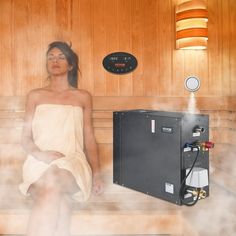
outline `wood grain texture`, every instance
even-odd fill
[[[235,156],[236,136],[236,61],[236,0],[206,0],[209,14],[208,30],[209,34],[208,49],[204,51],[184,51],[175,49],[175,29],[174,8],[176,4],[187,0],[31,0],[0,0],[0,140],[0,169],[5,171],[1,178],[1,183],[10,185],[19,183],[21,176],[21,168],[26,156],[20,144],[20,140],[24,113],[25,95],[29,90],[47,84],[47,73],[45,67],[45,54],[49,43],[55,40],[60,40],[72,43],[72,47],[79,55],[81,73],[79,77],[79,87],[88,90],[93,96],[94,111],[93,116],[93,123],[95,130],[102,170],[112,173],[112,125],[112,112],[116,110],[133,109],[137,108],[176,111],[183,111],[187,108],[189,93],[184,89],[183,82],[188,75],[197,75],[201,80],[201,89],[196,93],[198,109],[202,112],[210,115],[210,139],[216,143],[215,148],[211,152],[211,163],[224,170],[233,173],[232,166]],[[158,209],[158,213],[167,207],[161,201],[157,202],[136,193],[132,195],[126,190],[117,189],[108,192],[101,198],[94,198],[87,208],[74,215],[72,221],[73,233],[83,235],[96,232],[105,233],[141,233],[183,234],[181,230],[186,230],[186,224],[181,221],[185,220],[168,210],[168,214],[156,215],[151,215],[149,210]],[[130,74],[120,76],[109,73],[102,68],[102,59],[108,54],[116,51],[126,51],[135,55],[138,60],[138,68]],[[11,201],[12,207],[5,210],[6,214],[0,213],[1,234],[25,233],[28,214],[16,212],[17,201]],[[225,178],[218,176],[219,181],[223,182],[222,186],[230,185],[230,190],[235,189],[235,182],[230,182],[234,179],[229,175],[225,184]],[[136,212],[126,211],[127,207],[133,206],[136,201],[136,209],[144,211],[148,214],[141,216]],[[124,232],[126,223],[141,222],[138,228],[129,227],[130,231]],[[16,199],[17,195],[12,192],[7,196]],[[147,212],[144,207],[144,202],[148,202]],[[9,169],[14,175],[5,175]],[[192,231],[183,235],[195,235]],[[104,208],[111,209],[102,214]],[[16,213],[12,214],[9,209],[13,209]],[[219,191],[211,196],[218,196]],[[123,212],[116,207],[123,207]],[[109,222],[119,222],[114,225]],[[153,224],[159,229],[152,228]],[[209,200],[206,205],[209,209]],[[96,215],[92,210],[97,210]],[[191,227],[193,222],[189,220]],[[144,230],[148,226],[149,231]]]
[[[230,93],[234,98],[236,95],[236,54],[236,39],[235,41],[236,35],[236,28],[234,23],[236,20],[236,2],[233,0],[229,0],[229,17],[230,15],[229,22],[230,29],[229,46],[230,53],[229,56],[230,70],[230,74],[229,78],[231,83],[230,89],[231,93]]]
[[[182,0],[168,0],[164,1],[144,0],[62,0],[0,0],[0,31],[1,35],[0,44],[1,59],[0,64],[1,73],[0,82],[0,95],[8,96],[24,95],[30,90],[36,87],[40,87],[47,83],[47,73],[45,67],[45,54],[48,44],[55,40],[61,40],[72,43],[73,49],[79,54],[81,74],[79,86],[89,91],[95,96],[162,96],[166,97],[175,96],[189,96],[183,86],[184,79],[190,75],[200,76],[202,86],[196,95],[201,97],[224,96],[236,96],[236,45],[235,41],[236,31],[234,24],[236,20],[236,0],[207,0],[209,16],[208,26],[209,32],[208,49],[204,51],[184,51],[175,49],[175,20],[174,9],[176,4]],[[102,60],[107,54],[116,51],[126,51],[134,54],[138,60],[138,68],[132,73],[120,76],[105,71],[102,65]]]
[[[13,27],[11,23],[12,22],[14,13],[13,12],[13,7],[11,3],[11,1],[6,0],[2,0],[0,4],[0,30],[1,34],[0,41],[0,74],[1,72],[0,81],[0,93],[3,95],[14,94],[15,90],[15,83],[13,78],[14,65],[12,56],[13,52],[13,50],[14,44],[13,46],[14,31]]]
[[[113,111],[120,110],[127,110],[136,108],[149,109],[155,109],[169,111],[185,111],[187,105],[188,99],[173,97],[165,97],[157,99],[154,97],[113,97],[94,97],[94,108],[92,116],[95,135],[98,145],[99,155],[102,169],[111,171],[112,167],[113,122]],[[21,169],[24,159],[25,161],[26,154],[23,150],[20,144],[23,123],[25,98],[24,96],[15,97],[0,97],[0,168],[2,167],[12,169]],[[210,119],[210,140],[214,142],[216,145],[214,152],[220,152],[221,146],[219,145],[229,145],[236,146],[236,100],[230,97],[207,97],[203,98],[198,96],[197,101],[201,108],[200,112],[204,114],[208,114]]]

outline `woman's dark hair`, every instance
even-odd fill
[[[65,56],[69,65],[73,67],[72,68],[69,72],[68,70],[68,81],[70,85],[76,88],[77,88],[78,82],[78,69],[79,71],[78,64],[79,60],[77,55],[71,48],[67,43],[59,41],[55,41],[55,42],[50,43],[48,47],[47,54],[48,54],[51,49],[56,48],[57,48],[62,51],[62,52]]]

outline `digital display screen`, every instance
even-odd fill
[[[120,68],[121,67],[125,67],[125,63],[115,63],[115,65],[114,63],[115,67]]]
[[[117,52],[107,55],[103,60],[103,65],[106,70],[112,73],[119,74],[123,74],[128,73],[134,70],[137,66],[137,59],[132,55],[128,53],[124,52]]]

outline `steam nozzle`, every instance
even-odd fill
[[[205,132],[205,128],[203,128],[205,127],[195,126],[193,130],[194,133],[201,132],[201,133]]]
[[[188,76],[190,77],[186,78],[184,84],[186,89],[190,92],[196,92],[200,87],[200,81],[197,77],[193,76]]]

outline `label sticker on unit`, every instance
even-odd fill
[[[169,183],[165,183],[165,192],[167,192],[173,194],[174,194],[174,185]]]
[[[194,151],[192,152],[198,151],[198,148],[195,148],[187,147],[183,149],[183,152],[187,152]]]
[[[168,133],[169,134],[173,133],[173,128],[171,127],[167,127],[163,126],[161,129],[162,132],[164,133]]]
[[[185,147],[183,151],[186,152],[190,152],[192,150],[191,147],[186,147],[186,149]]]
[[[155,133],[155,120],[151,120],[151,133]]]
[[[193,132],[193,137],[197,137],[200,136],[200,132],[195,132],[194,134]]]

